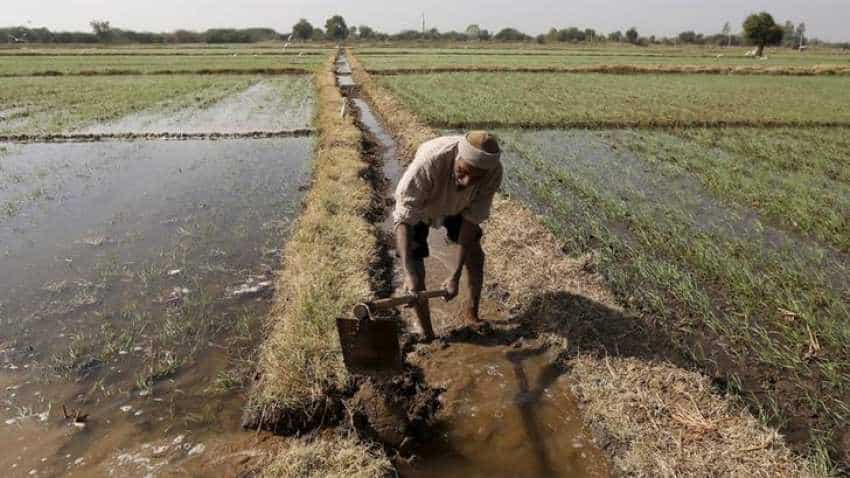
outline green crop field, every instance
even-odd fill
[[[611,140],[631,150],[646,162],[682,174],[690,174],[698,178],[702,185],[723,201],[736,203],[739,207],[750,208],[784,229],[808,235],[812,240],[829,245],[846,253],[850,252],[850,128],[711,129],[691,128],[671,131],[631,131],[610,135]]]
[[[132,75],[128,76],[72,77],[0,78],[0,133],[7,134],[59,133],[93,123],[114,119],[127,114],[151,108],[167,111],[189,106],[202,107],[246,88],[262,78],[248,75],[174,75],[150,77]],[[295,95],[306,96],[310,94],[312,86],[308,78],[299,76],[274,76],[266,78],[282,92],[284,98]]]
[[[564,126],[646,126],[738,124],[749,125],[778,124],[850,124],[850,78],[834,77],[786,77],[703,75],[635,75],[524,73],[442,73],[383,77],[379,78],[406,106],[432,125],[450,127],[468,125],[509,125],[525,127]]]

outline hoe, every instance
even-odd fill
[[[345,364],[350,373],[365,375],[390,375],[400,370],[402,366],[402,355],[399,341],[400,331],[400,323],[397,317],[385,317],[377,316],[378,312],[386,311],[399,306],[409,306],[420,300],[447,297],[446,290],[432,290],[357,304],[352,311],[352,317],[337,318],[337,326]]]

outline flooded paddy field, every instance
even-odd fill
[[[161,128],[154,132],[216,132],[216,127],[228,132],[251,130],[272,130],[307,126],[309,122],[312,88],[309,78],[305,76],[176,75],[156,77],[133,76],[107,77],[12,78],[0,79],[0,134],[48,134],[83,130],[105,132],[148,132]]]
[[[308,158],[312,156],[313,138],[245,140],[112,142],[76,144],[3,144],[0,154],[0,203],[5,204],[0,223],[0,422],[0,466],[8,476],[147,474],[170,462],[203,453],[207,441],[220,432],[237,430],[243,398],[241,392],[254,365],[255,347],[269,303],[281,245],[297,212],[309,177]],[[147,455],[137,455],[126,450],[148,446]]]
[[[745,148],[735,132],[714,143],[698,139],[712,134],[696,129],[673,133],[656,131],[506,130],[499,133],[508,150],[505,191],[537,210],[571,256],[593,253],[592,269],[599,270],[627,308],[669,328],[676,347],[668,353],[675,362],[702,367],[727,389],[746,398],[760,419],[779,426],[795,444],[805,447],[808,441],[830,442],[834,448],[849,432],[846,425],[850,419],[850,355],[846,347],[850,334],[846,319],[850,314],[850,258],[843,247],[847,232],[845,228],[828,241],[750,203],[749,195],[765,192],[764,203],[828,196],[808,213],[825,219],[839,215],[847,193],[842,176],[829,173],[847,157],[814,152],[817,169],[788,157],[787,174],[780,169],[783,159],[771,164],[771,148]],[[818,187],[782,188],[782,195],[773,192],[780,181],[822,185]],[[723,163],[734,161],[738,166],[717,179]],[[813,131],[801,132],[799,148],[818,148],[804,140]],[[783,135],[766,132],[765,145]]]

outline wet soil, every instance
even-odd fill
[[[0,159],[0,205],[8,205],[0,219],[0,344],[0,465],[10,476],[28,475],[31,469],[39,476],[107,474],[102,467],[122,461],[121,451],[147,447],[149,456],[125,456],[123,466],[169,463],[203,453],[205,441],[239,429],[242,395],[263,319],[270,305],[272,272],[278,261],[280,242],[298,210],[308,176],[307,160],[313,151],[311,138],[246,140],[113,142],[53,144],[2,144],[6,152]],[[87,416],[76,425],[62,413],[64,404],[68,413]]]
[[[479,328],[470,328],[460,320],[460,305],[467,296],[462,292],[460,297],[451,303],[431,301],[432,322],[439,337],[434,343],[414,345],[406,360],[409,366],[421,374],[419,381],[442,391],[435,419],[428,427],[424,443],[414,449],[412,459],[400,459],[397,463],[402,476],[607,476],[606,462],[582,428],[580,413],[574,400],[555,365],[555,357],[545,353],[546,346],[526,350],[520,340],[521,334],[501,335],[494,339]],[[385,216],[383,225],[388,258],[395,255],[391,220],[392,194],[403,171],[395,142],[363,99],[354,98],[360,126],[373,142],[372,153],[377,157],[385,178]],[[432,230],[429,239],[431,255],[426,261],[428,289],[437,289],[449,273],[455,251],[442,230]],[[375,417],[386,417],[387,426],[379,420],[378,434],[384,433],[390,443],[404,442],[403,435],[397,434],[400,413],[398,405],[367,387],[360,397],[379,410]],[[496,299],[486,297],[482,299],[481,318],[498,323],[508,316]],[[418,322],[411,310],[406,309],[401,312],[407,331],[418,333]],[[398,264],[394,262],[389,286],[390,290],[400,288],[401,274]]]
[[[260,131],[275,131],[310,127],[313,97],[309,95],[284,98],[272,79],[258,82],[244,90],[203,108],[191,107],[175,111],[146,111],[133,114],[109,123],[98,124],[82,129],[77,133],[88,134],[111,134],[132,132],[137,134],[162,132],[192,134],[216,132],[221,133],[248,133]]]

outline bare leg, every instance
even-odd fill
[[[468,301],[464,306],[464,319],[471,322],[476,322],[480,321],[479,313],[480,301],[483,284],[484,267],[485,255],[481,247],[480,241],[477,240],[468,246],[464,263],[464,268],[466,272],[466,279],[465,284],[468,295]]]
[[[414,307],[416,313],[424,336],[428,340],[432,340],[435,336],[432,324],[428,299],[425,299],[418,302]],[[417,292],[426,290],[426,273],[423,259],[419,258],[413,260],[412,275],[414,276],[413,291]]]
[[[396,226],[396,244],[401,260],[404,276],[404,284],[405,288],[416,292],[426,290],[424,258],[420,258],[414,257],[413,227],[406,224],[400,224]],[[423,334],[428,341],[435,337],[431,321],[429,305],[427,299],[418,303],[414,306]]]

